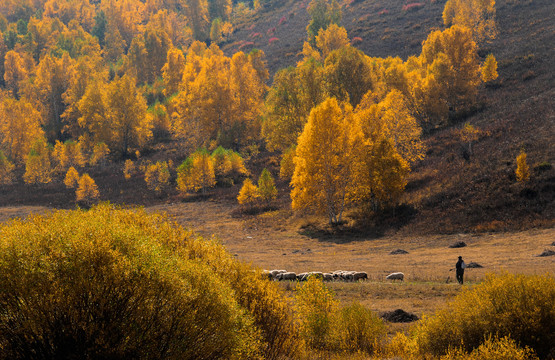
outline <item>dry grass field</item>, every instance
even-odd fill
[[[282,210],[251,216],[234,217],[227,203],[211,201],[160,205],[147,208],[153,211],[164,212],[181,225],[193,228],[204,236],[215,236],[239,259],[262,269],[283,269],[294,272],[347,270],[366,271],[370,281],[356,284],[336,283],[329,284],[343,303],[358,301],[377,311],[387,311],[399,308],[421,315],[435,311],[448,298],[461,291],[451,270],[460,254],[468,264],[473,261],[484,267],[466,270],[465,279],[470,286],[479,281],[489,272],[504,271],[531,274],[555,273],[555,256],[537,257],[546,249],[555,249],[551,244],[555,239],[555,228],[511,233],[469,234],[416,236],[401,236],[387,235],[382,237],[349,234],[341,231],[324,231],[318,218],[309,219],[297,217],[290,212]],[[385,275],[398,271],[405,273],[405,283],[392,283],[385,280]],[[468,246],[461,248],[448,248],[455,241],[464,241]],[[402,255],[389,255],[395,249],[403,249],[409,253]],[[286,284],[287,289],[295,288],[293,284]]]

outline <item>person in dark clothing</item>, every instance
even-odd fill
[[[461,255],[460,257],[459,255],[456,265],[456,277],[458,282],[462,285],[463,283],[464,269],[466,268],[466,264],[464,262]]]

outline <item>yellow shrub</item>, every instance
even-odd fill
[[[372,354],[379,350],[386,334],[386,328],[383,322],[375,313],[358,303],[354,303],[341,309],[338,315],[338,321],[334,333],[336,338],[339,342],[339,348],[345,351],[356,352],[361,351]]]
[[[434,316],[424,318],[416,327],[413,335],[420,354],[432,354],[437,356],[446,354],[449,348],[461,348],[467,352],[479,347],[488,336],[509,337],[522,346],[528,346],[542,358],[555,351],[555,305],[555,278],[551,276],[501,274],[503,275],[488,275],[484,282],[471,290],[464,291],[448,304],[446,308],[437,312]]]
[[[338,310],[338,302],[335,298],[334,293],[324,285],[321,279],[314,277],[310,277],[308,281],[297,290],[296,299],[296,310],[299,326],[299,330],[309,346],[318,349],[334,349],[336,346],[333,331],[335,324],[336,314]]]
[[[475,349],[469,354],[460,349],[450,350],[448,354],[441,357],[441,360],[537,360],[538,358],[531,349],[519,347],[516,342],[508,337],[504,337],[500,339],[494,338],[486,338],[485,342]]]
[[[232,283],[238,273],[253,281],[252,298],[262,298],[266,292],[256,291],[266,287],[268,294],[275,294],[268,281],[256,280],[256,273],[239,266],[224,253],[220,245],[195,238],[192,234],[168,223],[160,216],[147,214],[141,210],[117,210],[107,204],[85,211],[58,211],[43,217],[35,216],[26,221],[16,221],[0,226],[0,346],[0,359],[35,358],[157,358],[180,359],[260,359],[265,343],[248,307],[239,303],[239,293]],[[214,262],[203,259],[203,253],[211,250],[221,253],[210,255]],[[263,299],[270,306],[283,299],[280,295],[279,300]],[[227,259],[233,264],[225,270],[221,267]]]

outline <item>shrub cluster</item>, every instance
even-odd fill
[[[413,333],[414,347],[419,354],[445,355],[451,349],[459,348],[466,352],[470,352],[481,347],[482,349],[495,347],[493,343],[485,341],[493,336],[509,338],[523,348],[528,347],[535,351],[540,358],[546,358],[555,354],[555,288],[555,277],[548,275],[516,275],[507,273],[499,275],[489,275],[482,284],[457,296],[445,309],[439,311],[433,316],[425,318],[417,325]]]
[[[321,279],[311,277],[304,285],[298,289],[296,299],[296,306],[299,329],[307,344],[313,349],[346,352],[350,353],[363,352],[369,354],[377,353],[384,339],[386,332],[386,328],[382,320],[370,310],[357,303],[340,308],[333,292],[324,285]]]
[[[538,358],[530,348],[522,348],[517,345],[516,342],[508,337],[504,337],[500,339],[496,338],[488,338],[479,347],[475,349],[469,354],[460,348],[452,350],[451,349],[447,355],[441,357],[441,360],[537,360]]]
[[[248,266],[235,261],[219,243],[202,239],[171,223],[163,215],[149,215],[143,210],[124,210],[102,203],[88,211],[57,211],[45,216],[33,216],[25,221],[17,220],[0,226],[0,350],[0,359],[42,358],[46,359],[87,358],[247,359],[296,357],[299,353],[299,343],[287,302],[277,286],[265,280]]]

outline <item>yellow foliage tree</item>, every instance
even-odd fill
[[[170,174],[167,162],[163,161],[164,162],[157,162],[154,164],[149,164],[146,168],[144,176],[146,184],[149,189],[154,191],[159,194],[166,188],[168,187],[170,178]]]
[[[428,38],[423,43],[420,59],[423,72],[421,76],[428,85],[423,88],[426,99],[444,103],[443,109],[459,111],[474,104],[480,79],[480,65],[478,61],[477,46],[473,39],[471,30],[463,26],[455,25],[443,31],[435,31],[429,34]],[[424,108],[436,107],[436,105],[424,105]]]
[[[6,53],[4,63],[4,80],[6,87],[11,93],[15,99],[19,99],[20,94],[21,82],[28,77],[28,72],[24,64],[24,61],[20,55],[15,51],[11,50]]]
[[[125,60],[125,65],[128,74],[135,78],[139,84],[152,84],[162,73],[162,68],[166,62],[168,50],[172,44],[168,34],[162,29],[149,26],[144,34],[134,37]]]
[[[70,87],[75,61],[66,53],[60,58],[56,58],[47,54],[41,59],[36,72],[36,77],[33,83],[33,90],[41,104],[43,109],[44,127],[49,141],[53,143],[56,139],[62,139],[62,131],[66,125],[62,116],[66,108],[63,95]]]
[[[64,179],[64,183],[67,188],[76,188],[79,182],[80,176],[79,178],[79,174],[77,171],[74,167],[70,167],[68,170]]]
[[[214,164],[209,153],[205,150],[200,150],[194,153],[183,162],[178,169],[177,187],[179,191],[183,193],[188,192],[195,192],[201,190],[204,195],[207,189],[212,187],[216,184],[214,168]]]
[[[341,27],[336,24],[330,24],[326,29],[322,28],[320,29],[316,38],[316,45],[321,52],[322,56],[324,59],[333,51],[349,45],[350,43],[345,28]]]
[[[107,121],[107,117],[106,100],[107,95],[106,91],[107,85],[105,82],[97,80],[90,83],[86,88],[84,94],[76,105],[81,116],[78,119],[78,124],[82,131],[89,135],[92,139],[92,141],[97,143],[99,142],[110,143],[111,137],[110,126]]]
[[[2,151],[0,151],[0,185],[7,185],[12,183],[14,179],[14,176],[13,171],[15,167],[15,165],[8,160]]]
[[[78,186],[76,190],[76,201],[84,204],[88,206],[92,205],[100,196],[97,186],[95,182],[89,175],[85,173],[81,177],[78,182]]]
[[[148,113],[152,120],[152,132],[155,139],[161,139],[168,138],[171,132],[171,127],[170,118],[166,106],[159,103],[156,103],[155,105],[149,108]]]
[[[69,140],[64,143],[57,141],[54,147],[53,154],[54,159],[56,159],[59,165],[59,169],[57,170],[63,171],[69,167],[82,167],[86,164],[86,160],[81,149],[81,144],[78,142],[74,142]]]
[[[370,204],[370,210],[377,210],[388,205],[395,205],[403,192],[407,183],[406,179],[410,169],[409,165],[397,151],[392,140],[382,135],[380,138],[371,141],[367,138],[360,145],[358,149],[360,162],[357,171],[357,177],[358,181],[357,186],[352,193],[352,201],[363,205]]]
[[[345,110],[341,108],[335,98],[329,98],[312,110],[302,133],[299,137],[296,150],[295,169],[291,183],[293,188],[291,193],[293,209],[310,208],[327,214],[331,225],[340,223],[352,188],[355,183],[356,154],[355,149],[362,135],[357,123],[352,120],[352,110],[348,104],[344,104]]]
[[[30,184],[43,183],[45,184],[51,182],[52,178],[51,179],[52,172],[50,156],[50,150],[45,140],[46,139],[38,139],[34,144],[26,160],[26,167],[24,175],[24,179],[25,183]]]
[[[336,97],[339,101],[349,101],[354,108],[359,104],[363,97],[369,90],[373,90],[376,79],[368,57],[361,51],[351,46],[345,46],[332,52],[326,57],[324,65],[325,81],[328,95]]]
[[[497,62],[493,54],[489,54],[486,58],[486,59],[482,67],[481,73],[481,77],[483,82],[489,82],[494,80],[497,79],[498,75],[497,70]]]
[[[151,117],[147,116],[147,106],[146,101],[137,88],[134,79],[126,76],[116,79],[108,85],[106,96],[106,118],[105,123],[109,126],[111,137],[109,141],[112,149],[117,151],[123,156],[127,155],[130,147],[135,148],[141,148],[152,135],[151,128]]]
[[[95,7],[87,0],[49,0],[44,3],[44,16],[60,19],[65,25],[69,24],[71,20],[75,20],[88,31],[91,31],[94,24]]]
[[[255,68],[247,55],[241,52],[236,53],[231,59],[225,56],[221,50],[214,43],[209,49],[204,49],[202,45],[194,43],[189,50],[179,95],[174,100],[177,115],[174,124],[174,128],[178,137],[196,137],[199,145],[207,140],[216,140],[225,147],[234,147],[242,145],[259,135],[259,119],[262,112],[263,97],[266,88],[260,76],[260,71]]]
[[[466,143],[468,143],[468,148],[469,154],[473,155],[472,154],[472,144],[473,142],[478,140],[481,133],[481,131],[472,125],[467,122],[468,123],[465,123],[459,134],[462,141]]]
[[[308,41],[313,45],[315,44],[315,38],[319,33],[320,29],[326,29],[331,24],[339,24],[342,16],[341,11],[341,7],[336,0],[311,0],[306,9],[311,17],[311,19],[307,28]]]
[[[179,91],[179,86],[181,82],[183,77],[183,73],[185,65],[185,58],[182,51],[177,48],[173,47],[168,50],[167,56],[167,60],[165,64],[162,69],[162,73],[165,87],[164,88],[164,94],[167,96],[171,96]]]
[[[130,179],[135,170],[135,165],[133,161],[129,159],[127,159],[124,164],[124,168],[123,171],[125,179],[128,180]]]
[[[92,166],[98,165],[104,166],[105,164],[110,151],[108,147],[105,143],[101,142],[94,145],[92,153],[89,160],[89,164]]]
[[[222,22],[221,18],[216,18],[212,20],[212,22],[210,30],[210,41],[217,44],[221,42],[222,38]]]
[[[517,162],[516,177],[518,182],[524,183],[530,180],[530,169],[528,164],[527,163],[527,155],[524,150],[521,150],[520,154],[518,155],[516,160]]]
[[[281,179],[286,179],[290,180],[293,175],[295,166],[294,161],[295,151],[296,147],[291,147],[282,154],[282,158],[280,164],[280,171],[279,175]]]
[[[79,124],[79,119],[82,115],[79,109],[80,101],[86,93],[88,86],[96,80],[100,81],[107,78],[108,72],[103,66],[103,58],[99,55],[94,56],[83,56],[79,58],[74,66],[68,89],[63,93],[63,98],[66,108],[64,112],[61,116],[64,122],[64,133],[76,138],[83,134],[82,128]]]
[[[373,142],[379,142],[382,137],[389,138],[392,142],[395,149],[407,164],[411,164],[424,158],[424,152],[425,148],[421,138],[422,129],[410,111],[408,99],[398,90],[395,89],[389,92],[382,101],[377,104],[372,104],[372,93],[367,93],[361,103],[357,108],[357,114],[367,137]]]
[[[243,185],[241,189],[237,198],[239,205],[250,205],[257,201],[260,197],[257,186],[252,183],[251,179],[248,178],[244,180]]]
[[[230,151],[224,149],[224,148],[220,146],[214,150],[211,155],[214,166],[215,175],[218,177],[222,177],[226,176],[231,173],[232,169],[232,165],[230,157]]]
[[[231,169],[232,173],[236,176],[241,176],[248,175],[248,171],[245,166],[243,158],[236,152],[232,151],[229,151],[228,156],[230,160],[231,164]]]
[[[208,34],[210,22],[209,15],[208,0],[179,0],[185,10],[187,16],[192,26],[193,34],[195,39],[203,41],[207,39],[209,34]]]
[[[41,127],[41,115],[30,102],[24,99],[16,100],[8,97],[0,102],[0,146],[7,156],[17,163],[23,162],[37,138],[44,138],[44,132]]]
[[[266,98],[265,106],[266,110],[262,127],[262,135],[265,139],[269,149],[274,150],[278,149],[283,151],[296,145],[298,137],[302,132],[308,116],[312,108],[321,103],[325,98],[325,86],[324,69],[315,59],[310,58],[293,68],[289,68],[278,71],[275,75],[273,84]]]
[[[471,30],[476,41],[480,43],[484,41],[489,41],[495,39],[497,32],[495,20],[496,9],[495,8],[495,0],[448,0],[445,5],[443,13],[443,21],[446,26],[455,25],[465,26]]]

